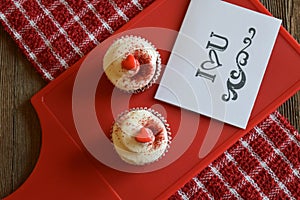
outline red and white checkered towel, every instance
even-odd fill
[[[150,4],[154,0],[104,0],[102,1],[96,0],[7,0],[2,0],[0,6],[0,18],[2,23],[5,28],[11,35],[38,72],[47,80],[53,80],[66,69],[77,61],[86,54],[98,44],[109,36],[115,31]]]
[[[300,135],[278,112],[274,112],[225,152],[217,159],[191,180],[176,193],[170,199],[296,199],[300,199]]]
[[[47,80],[53,80],[67,68],[72,65],[115,31],[150,4],[154,0],[104,0],[100,1],[92,0],[2,0],[0,7],[0,21],[35,68]],[[276,111],[258,125],[200,173],[191,180],[169,199],[296,199],[300,199],[300,134]]]

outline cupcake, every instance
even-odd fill
[[[158,113],[150,109],[142,108],[138,108],[122,113],[118,118],[113,125],[112,130],[112,141],[114,145],[116,151],[122,160],[130,164],[137,165],[143,165],[151,163],[161,158],[167,151],[169,147],[171,137],[168,126],[165,119]]]
[[[136,93],[141,92],[150,87],[157,79],[160,74],[161,66],[161,62],[160,55],[152,44],[143,38],[135,36],[125,36],[116,40],[108,49],[103,59],[103,65],[104,71],[106,75],[111,82],[116,87],[124,91],[131,93]]]

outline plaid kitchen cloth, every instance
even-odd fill
[[[108,37],[115,31],[153,2],[152,0],[26,0],[2,0],[0,6],[0,20],[4,28],[11,36],[28,59],[45,80],[51,81]],[[217,159],[174,194],[169,199],[300,199],[300,134],[278,112],[274,112],[225,152]]]
[[[299,132],[295,130],[284,117],[275,111],[226,151],[218,158],[174,194],[170,199],[263,199],[300,199],[300,137]]]
[[[11,35],[28,59],[45,80],[51,81],[86,54],[102,41],[112,34],[119,28],[150,4],[154,0],[91,0],[1,0],[0,9],[0,19],[2,24],[7,31]]]

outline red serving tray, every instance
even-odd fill
[[[95,98],[95,110],[99,124],[107,135],[114,120],[111,106],[112,92],[119,100],[120,104],[115,104],[117,111],[121,111],[134,107],[149,107],[153,106],[165,112],[172,131],[172,135],[174,139],[185,134],[187,140],[192,142],[184,154],[171,164],[161,169],[152,172],[138,173],[129,173],[116,170],[103,164],[93,157],[85,147],[79,138],[74,122],[72,110],[72,98],[74,85],[79,69],[95,62],[99,67],[91,67],[91,77],[96,73],[92,70],[102,70],[102,61],[101,57],[111,42],[114,36],[97,46],[92,52],[82,59],[43,89],[32,98],[32,103],[38,113],[42,128],[42,145],[39,159],[35,168],[26,182],[15,192],[6,198],[6,200],[21,199],[137,199],[163,199],[169,197],[245,134],[292,95],[300,89],[300,50],[299,45],[282,26],[280,31],[254,107],[250,119],[247,129],[243,130],[173,106],[156,100],[153,98],[158,86],[154,85],[149,90],[137,95],[131,95],[116,91],[105,76],[99,77],[100,81],[97,86]],[[153,4],[119,30],[116,34],[124,34],[137,33],[135,28],[148,27],[159,27],[178,31],[190,1],[182,0],[156,0]],[[221,135],[216,144],[204,158],[199,158],[199,149],[207,144],[203,143],[205,137],[213,136],[214,132],[209,131],[209,126],[215,128],[221,127]],[[170,50],[176,38],[176,34],[171,34],[163,40],[163,44],[158,43],[153,35],[146,32],[140,29],[139,34],[153,42],[157,47],[162,46]],[[257,0],[229,0],[229,2],[257,11],[270,14]],[[176,143],[171,145],[170,152],[162,159],[156,163],[164,162],[171,155],[173,150],[180,147]],[[165,65],[170,54],[165,50],[159,49],[162,55],[162,61]],[[85,106],[91,106],[83,104],[79,106],[84,115]],[[87,75],[86,79],[87,87],[90,79]],[[84,122],[88,122],[90,116],[86,116]],[[191,128],[196,126],[196,135]],[[86,133],[92,131],[87,128]],[[99,54],[99,58],[94,56]]]

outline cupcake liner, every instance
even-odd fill
[[[166,154],[168,151],[170,147],[172,138],[171,135],[171,130],[167,121],[160,113],[150,108],[144,107],[136,107],[138,108],[134,108],[127,110],[126,110],[119,114],[117,118],[114,122],[112,126],[113,127],[121,118],[125,116],[129,113],[133,111],[144,110],[148,111],[149,112],[158,118],[163,124],[166,130],[167,134],[167,144],[166,148],[163,153],[160,157],[150,162],[141,164],[133,163],[129,162],[125,160],[120,156],[120,160],[121,159],[125,162],[133,165],[142,166],[148,165],[154,162],[156,162],[163,158]],[[113,142],[112,138],[112,134],[113,128],[111,130],[111,141]],[[119,154],[115,148],[114,148],[117,154]]]
[[[115,40],[112,44],[110,48],[114,45],[118,43],[118,42],[125,41],[129,39],[143,41],[141,42],[146,43],[150,46],[149,47],[155,51],[157,55],[156,66],[154,74],[149,82],[145,85],[137,89],[127,90],[120,88],[109,79],[115,86],[115,88],[122,91],[123,92],[131,94],[137,94],[143,92],[148,89],[156,82],[159,77],[161,73],[161,67],[162,69],[161,63],[161,59],[160,54],[157,49],[151,42],[140,36],[130,35],[125,35]],[[128,52],[136,50],[144,50],[140,47],[135,48],[137,49],[132,49],[128,50]],[[124,60],[128,54],[124,54],[122,57]],[[109,50],[110,49],[106,50],[109,51]]]

